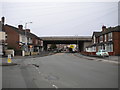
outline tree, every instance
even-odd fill
[[[50,49],[56,49],[57,48],[56,44],[51,44]]]

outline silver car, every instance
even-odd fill
[[[104,50],[99,50],[99,51],[95,53],[97,54],[95,55],[104,57],[107,56],[108,58],[109,54],[109,53]]]

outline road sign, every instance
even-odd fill
[[[74,45],[70,45],[70,48],[74,48],[75,46]]]
[[[12,55],[8,55],[7,63],[12,63],[11,56]]]

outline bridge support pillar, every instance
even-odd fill
[[[47,51],[47,43],[43,43],[44,51]]]
[[[83,50],[83,42],[78,42],[78,52],[84,51]]]

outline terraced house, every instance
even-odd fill
[[[28,55],[39,54],[40,51],[42,47],[41,45],[41,41],[42,41],[39,37],[32,33],[31,33],[30,29],[23,29],[23,25],[18,25],[18,27],[16,27],[9,25],[5,24],[4,26],[4,30],[7,34],[7,38],[6,42],[8,43],[8,49],[12,49],[15,50],[15,55],[22,55],[24,50],[24,55]]]
[[[106,26],[104,26],[103,25],[102,30],[101,32],[93,32],[92,39],[92,44],[87,47],[86,46],[86,50],[87,54],[94,55],[95,55],[98,50],[102,49],[106,50],[109,54],[110,55],[120,55],[120,26],[106,28]]]
[[[2,25],[3,25],[2,21],[0,21],[0,55],[4,55],[4,52],[7,48],[7,42],[6,44],[7,35],[5,31],[3,31],[3,29]]]

